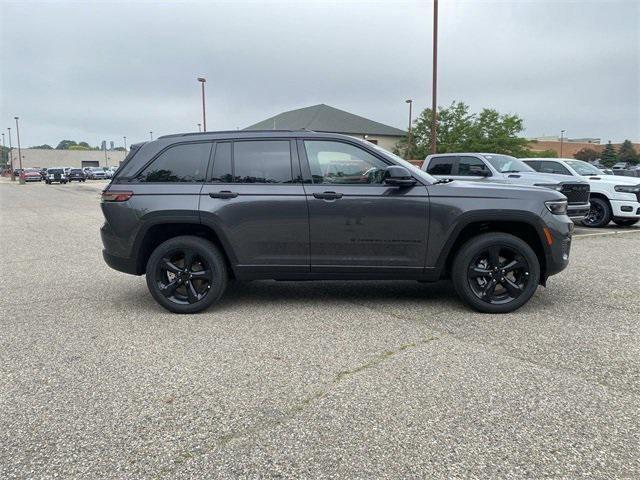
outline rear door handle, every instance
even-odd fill
[[[208,195],[212,198],[218,198],[225,199],[234,198],[238,196],[238,192],[224,191],[221,191],[217,192],[212,192]]]
[[[330,191],[325,191],[327,192],[318,193],[320,192],[313,193],[313,196],[318,199],[331,200],[333,200],[341,198],[344,195],[341,193]]]

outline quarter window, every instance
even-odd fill
[[[204,170],[206,167],[211,147],[211,143],[199,143],[195,144],[190,144],[178,145],[171,147],[162,153],[146,168],[138,175],[137,179],[142,182],[180,182],[184,183],[204,181]]]
[[[235,142],[233,148],[233,164],[235,182],[242,183],[292,183],[291,159],[290,142],[285,140],[270,141],[243,141]]]
[[[433,175],[450,175],[452,172],[452,165],[455,157],[435,157],[431,159],[427,172]]]
[[[304,141],[305,149],[314,184],[382,184],[387,164],[373,155],[362,149],[346,143],[330,141],[310,141]]]

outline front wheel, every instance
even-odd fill
[[[526,303],[536,291],[540,278],[540,267],[538,258],[530,246],[518,237],[503,233],[487,233],[473,238],[463,245],[454,260],[452,271],[452,280],[457,293],[469,306],[478,311],[486,313],[506,313],[514,311]]]
[[[607,201],[597,197],[590,198],[590,211],[584,220],[582,220],[583,225],[594,228],[601,228],[606,226],[612,221],[612,211],[611,207]]]
[[[638,223],[639,219],[632,219],[614,218],[613,221],[616,225],[623,227],[627,227],[632,226]]]
[[[158,303],[168,310],[175,313],[195,313],[206,309],[219,300],[227,287],[228,277],[225,260],[217,247],[209,241],[195,236],[179,236],[166,241],[157,247],[149,258],[146,268],[146,281],[151,294]]]

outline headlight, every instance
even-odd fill
[[[627,193],[636,193],[640,192],[640,185],[633,186],[625,185],[617,185],[613,187],[616,192]]]
[[[546,201],[545,204],[546,208],[553,214],[558,215],[563,215],[567,213],[567,206],[568,204],[566,200],[554,200],[552,201]]]
[[[562,185],[560,184],[534,184],[534,186],[537,186],[552,189],[557,191],[561,191],[562,189]]]

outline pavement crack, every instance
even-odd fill
[[[357,374],[373,368],[394,358],[403,352],[431,343],[440,337],[431,336],[412,342],[403,344],[391,350],[386,350],[374,356],[366,362],[357,366],[337,372],[329,382],[323,388],[304,398],[296,405],[292,407],[280,417],[276,419],[265,420],[252,427],[223,435],[219,437],[205,448],[190,449],[177,454],[173,459],[170,465],[160,470],[155,478],[161,478],[172,473],[186,462],[193,459],[197,456],[218,448],[223,448],[235,441],[243,439],[268,429],[284,424],[324,397],[339,385]]]

